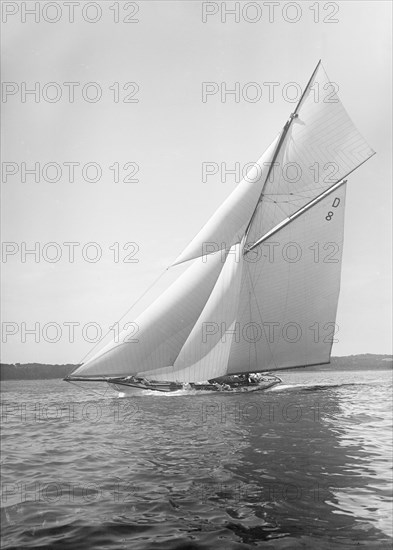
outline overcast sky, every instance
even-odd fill
[[[290,81],[304,87],[320,57],[331,80],[339,85],[339,95],[352,120],[377,154],[350,176],[347,192],[344,253],[341,290],[337,321],[340,331],[332,354],[391,353],[391,33],[391,2],[367,1],[319,2],[318,12],[314,2],[282,3],[277,7],[254,3],[240,3],[240,16],[221,13],[221,3],[181,2],[102,2],[83,11],[78,2],[71,21],[70,8],[59,2],[57,10],[42,3],[36,15],[22,13],[22,3],[3,2],[3,80],[7,83],[3,102],[3,156],[2,209],[2,237],[9,255],[3,256],[2,317],[9,335],[3,334],[2,362],[78,363],[93,346],[81,334],[86,323],[97,323],[104,333],[175,258],[236,185],[233,175],[222,182],[219,174],[202,181],[202,162],[227,162],[228,168],[257,160],[285,122],[294,105],[282,96]],[[238,81],[242,92],[239,103],[230,94],[223,103],[219,93],[202,100],[202,82],[226,83],[229,89]],[[147,299],[147,303],[185,268],[178,266],[166,274]],[[257,83],[263,93],[259,101],[252,101],[250,82]],[[28,169],[39,162],[38,183],[32,174],[23,174],[24,162]],[[32,253],[24,257],[24,247],[32,249],[39,242],[37,261]],[[38,323],[38,338],[23,332]],[[56,323],[62,330],[57,343],[52,343],[54,332]],[[70,242],[81,243],[74,248],[75,262],[70,262]],[[268,82],[278,82],[270,102]],[[95,165],[81,169],[87,163],[97,163],[102,173],[99,182]],[[46,163],[58,163],[62,175],[57,183],[55,167]],[[38,83],[38,96],[23,93]],[[70,343],[69,326],[75,323],[75,341]],[[93,326],[83,335],[94,340]],[[103,255],[97,262],[89,262],[98,251]],[[72,182],[70,163],[77,163]],[[48,261],[61,251],[58,262]],[[138,263],[123,262],[127,255]],[[117,165],[121,182],[115,182]],[[68,99],[73,88],[74,103]],[[121,181],[126,177],[140,181]]]

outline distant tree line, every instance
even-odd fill
[[[392,368],[393,364],[393,357],[390,355],[364,354],[357,355],[352,355],[340,357],[331,357],[331,366],[337,368],[362,368],[366,369],[381,368]]]
[[[0,380],[20,380],[43,379],[56,379],[63,378],[72,372],[78,365],[68,364],[60,365],[33,363],[23,364],[18,363],[14,364],[0,364]]]
[[[34,363],[23,364],[17,363],[15,364],[0,364],[0,380],[21,380],[44,379],[56,379],[63,378],[72,372],[78,365],[70,364],[59,365]],[[362,354],[360,355],[353,355],[341,357],[332,357],[330,365],[321,366],[317,368],[329,370],[333,368],[342,369],[362,369],[389,368],[393,368],[393,360],[391,355]]]

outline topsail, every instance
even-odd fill
[[[339,293],[343,244],[346,177],[374,154],[352,122],[337,96],[336,85],[330,82],[320,62],[304,90],[301,100],[282,130],[249,173],[176,260],[174,264],[194,260],[189,269],[135,321],[132,331],[138,327],[135,338],[126,332],[73,372],[71,378],[139,376],[149,380],[188,383],[200,382],[232,374],[269,371],[329,362],[331,347],[338,329],[335,323]]]

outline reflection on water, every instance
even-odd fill
[[[189,396],[147,395],[119,399],[109,392],[103,397],[58,381],[5,382],[2,389],[3,460],[2,512],[4,548],[131,548],[135,549],[166,548],[322,548],[362,546],[369,548],[390,548],[392,534],[391,521],[391,370],[371,372],[362,371],[334,372],[291,371],[283,374],[284,384],[267,392],[230,395],[221,394]]]

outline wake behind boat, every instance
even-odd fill
[[[289,117],[281,131],[247,175],[170,267],[193,260],[192,265],[120,335],[119,339],[106,346],[67,377],[67,381],[97,381],[107,383],[119,391],[134,388],[171,392],[184,388],[213,391],[255,391],[269,388],[281,380],[275,378],[245,381],[240,378],[224,378],[329,363],[337,326],[335,322],[339,297],[344,229],[344,212],[347,177],[374,154],[349,117],[336,94],[336,89],[319,61],[295,110]]]

